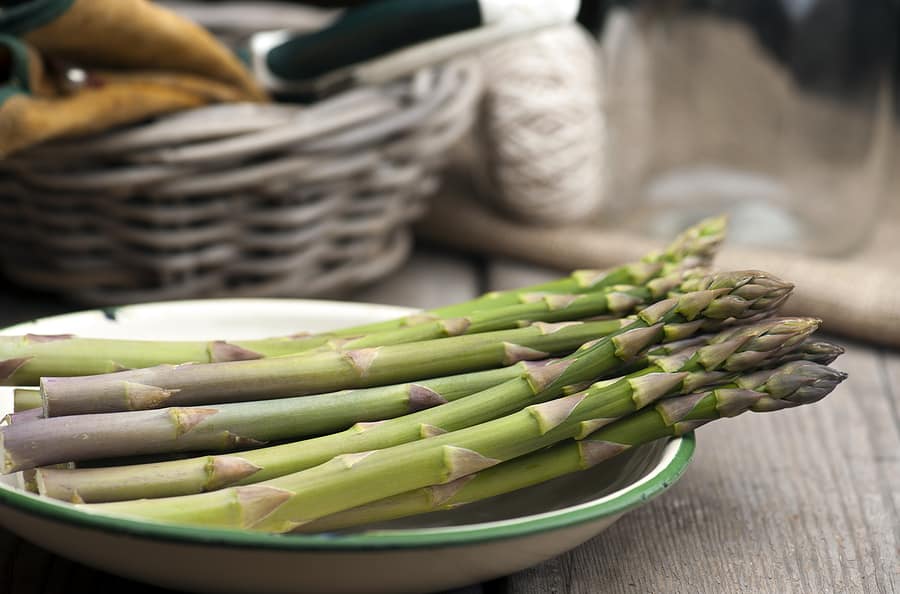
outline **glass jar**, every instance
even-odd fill
[[[878,220],[881,202],[888,195],[895,130],[894,76],[900,20],[892,0],[636,0],[609,2],[598,30],[605,69],[604,89],[609,138],[607,201],[611,223],[664,239],[704,216],[720,213],[730,214],[732,241],[827,255],[845,254],[861,244]]]

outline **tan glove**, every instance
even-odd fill
[[[0,158],[49,139],[93,133],[161,114],[218,102],[261,101],[266,97],[237,58],[202,28],[144,0],[37,0],[0,12],[0,31],[16,35],[0,35]],[[21,8],[34,10],[22,16]]]

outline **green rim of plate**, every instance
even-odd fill
[[[628,488],[613,497],[552,512],[495,522],[448,527],[376,531],[356,534],[281,535],[228,529],[220,529],[168,524],[86,512],[71,504],[49,500],[5,486],[0,486],[0,503],[28,513],[82,527],[138,537],[188,544],[298,551],[333,550],[360,551],[378,549],[397,549],[465,545],[555,530],[620,514],[649,501],[673,485],[684,473],[692,458],[696,445],[694,433],[670,440],[666,447],[676,450],[663,468],[655,467],[653,476],[638,486]]]
[[[662,461],[635,485],[600,499],[555,511],[495,522],[435,528],[385,530],[348,534],[273,534],[231,529],[208,528],[164,523],[88,512],[68,503],[45,498],[0,484],[0,503],[26,513],[84,528],[182,544],[207,545],[289,551],[341,550],[349,552],[382,549],[402,549],[467,545],[550,531],[618,515],[645,503],[671,487],[685,472],[694,454],[696,443],[694,433],[668,440]],[[103,311],[93,310],[64,315],[95,313],[103,315]],[[4,329],[15,330],[19,325]]]

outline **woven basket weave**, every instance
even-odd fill
[[[309,106],[244,104],[209,106],[93,137],[45,145],[0,163],[0,263],[9,277],[24,285],[59,292],[80,301],[102,304],[208,296],[311,296],[336,293],[384,275],[403,261],[411,247],[407,224],[422,213],[426,198],[437,186],[437,173],[450,148],[471,125],[480,91],[479,71],[473,63],[461,59],[381,87],[356,89]]]

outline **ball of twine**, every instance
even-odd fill
[[[583,28],[574,24],[545,30],[492,47],[481,55],[486,89],[478,134],[483,166],[479,180],[488,196],[507,212],[530,222],[551,224],[575,221],[598,210],[603,200],[605,150],[607,134],[600,93],[600,61],[595,42]]]

